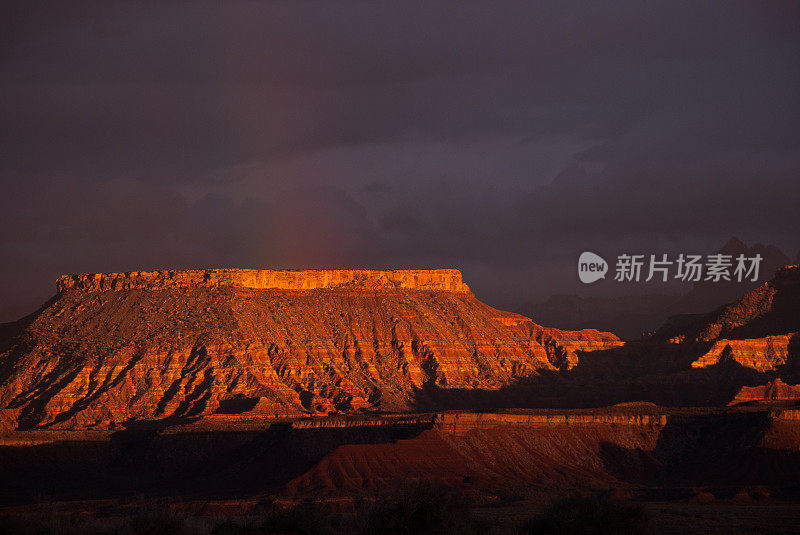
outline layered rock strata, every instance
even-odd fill
[[[7,428],[112,428],[149,420],[180,420],[212,415],[222,420],[242,418],[277,418],[359,411],[407,411],[417,408],[417,393],[428,389],[497,390],[561,365],[556,356],[574,351],[569,332],[543,330],[527,318],[491,308],[469,292],[457,270],[343,271],[204,270],[68,276],[58,279],[58,295],[0,345],[0,424]],[[604,343],[619,343],[615,336],[603,334]],[[587,333],[573,333],[585,348]],[[536,337],[550,332],[547,347]]]
[[[773,401],[800,400],[800,385],[791,385],[785,383],[779,378],[762,385],[751,387],[744,386],[737,394],[731,404],[758,401]]]
[[[715,341],[709,350],[692,363],[692,367],[701,368],[717,364],[722,360],[731,359],[744,366],[763,372],[776,370],[787,363],[789,355],[789,345],[795,333],[784,335],[765,336],[761,338],[736,340],[720,339]]]
[[[121,273],[84,274],[65,275],[59,278],[56,289],[60,292],[73,288],[89,291],[132,289],[161,289],[179,287],[236,287],[256,289],[307,290],[318,289],[351,288],[366,289],[389,288],[440,291],[469,291],[468,286],[463,283],[461,273],[454,269],[416,270],[348,270],[344,269],[322,270],[268,270],[246,269],[208,269],[204,270],[191,270],[137,271]]]
[[[670,322],[652,338],[653,343],[666,342],[678,348],[684,347],[687,355],[694,354],[691,364],[692,368],[705,368],[728,362],[735,362],[744,367],[760,372],[791,373],[797,359],[800,325],[800,266],[794,265],[779,269],[773,279],[764,283],[735,301],[703,316],[682,321],[677,318]]]

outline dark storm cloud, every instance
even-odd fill
[[[53,278],[61,272],[217,265],[270,266],[461,266],[479,294],[500,300],[563,290],[575,282],[568,268],[583,248],[616,252],[625,247],[716,247],[732,234],[797,250],[800,155],[800,67],[800,12],[794,3],[500,3],[142,3],[12,4],[0,24],[0,159],[0,319],[11,319],[28,311],[49,294]]]

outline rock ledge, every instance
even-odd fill
[[[352,270],[344,269],[322,270],[268,270],[246,269],[207,269],[195,270],[138,271],[119,273],[74,274],[61,276],[57,281],[58,293],[74,288],[89,292],[96,291],[132,289],[155,289],[192,286],[227,286],[258,289],[307,290],[336,288],[345,289],[408,289],[469,292],[469,288],[462,280],[461,271],[454,269],[410,270]]]

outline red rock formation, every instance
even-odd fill
[[[572,330],[563,330],[555,328],[543,327],[535,323],[531,319],[521,315],[509,312],[504,312],[495,319],[512,328],[528,341],[531,348],[541,358],[546,358],[552,366],[560,370],[566,370],[575,367],[579,362],[580,354],[623,346],[625,343],[612,333],[599,331],[594,329]]]
[[[762,385],[751,387],[743,387],[730,404],[755,401],[764,401],[795,400],[800,399],[800,385],[790,385],[785,383],[779,378]]]
[[[800,329],[800,266],[787,266],[777,271],[773,279],[744,295],[739,299],[709,314],[700,317],[674,318],[651,339],[654,343],[659,341],[686,347],[686,352],[690,353],[699,349],[691,364],[693,368],[705,368],[727,360],[737,361],[742,366],[762,372],[779,370],[791,364],[797,341],[797,333]]]
[[[107,427],[137,420],[198,417],[216,413],[219,418],[293,416],[357,410],[401,411],[415,408],[415,393],[427,387],[495,390],[553,367],[552,352],[568,353],[572,347],[590,347],[592,342],[583,335],[571,346],[569,333],[552,334],[547,349],[530,334],[541,328],[522,316],[495,310],[474,298],[456,270],[366,271],[360,270],[302,271],[208,270],[183,272],[170,271],[60,277],[57,296],[29,322],[0,355],[0,421],[7,427]],[[603,343],[619,343],[613,335],[602,335]]]
[[[774,278],[755,289],[745,294],[739,299],[685,325],[674,327],[670,324],[655,335],[660,338],[681,337],[686,340],[711,341],[721,338],[738,339],[762,337],[769,335],[784,334],[800,331],[800,266],[792,265],[778,270]]]
[[[798,423],[783,411],[690,411],[653,408],[645,413],[636,411],[642,408],[624,407],[619,410],[589,411],[539,411],[520,413],[448,413],[438,415],[434,427],[415,437],[382,444],[348,444],[339,446],[287,486],[286,492],[297,497],[329,496],[383,489],[402,480],[433,480],[486,492],[540,494],[552,499],[552,494],[606,488],[633,489],[642,486],[676,489],[682,487],[689,498],[692,487],[752,488],[753,483],[794,486],[800,472]]]
[[[629,419],[608,415],[604,418],[587,414],[548,414],[532,415],[459,413],[439,415],[435,426],[416,437],[387,444],[356,444],[339,446],[304,474],[289,482],[285,491],[292,496],[329,496],[380,490],[404,480],[425,480],[489,491],[507,491],[525,489],[526,493],[549,493],[556,489],[583,488],[589,481],[594,489],[626,485],[613,476],[602,451],[611,446],[647,451],[653,450],[667,416],[657,415]]]
[[[437,416],[435,423],[436,429],[453,435],[465,435],[474,430],[488,430],[501,427],[518,426],[533,428],[558,425],[581,426],[596,424],[612,424],[646,426],[654,426],[660,429],[667,423],[668,416],[656,406],[652,405],[656,410],[649,412],[624,411],[599,413],[573,412],[529,412],[515,413],[511,412],[497,413],[474,413],[470,412],[450,413],[444,413]]]
[[[302,290],[344,288],[387,288],[452,291],[470,291],[462,281],[461,273],[454,269],[420,270],[268,270],[242,269],[208,269],[204,270],[188,270],[142,271],[119,273],[64,275],[57,280],[57,290],[61,292],[71,288],[94,291],[129,289],[160,289],[176,287],[235,287],[263,289]]]
[[[744,366],[763,372],[768,371],[774,371],[788,362],[790,342],[795,333],[784,335],[767,336],[762,338],[735,340],[722,339],[716,340],[710,350],[691,363],[693,368],[701,368],[717,364],[721,361],[729,358]]]
[[[541,327],[532,323],[533,339],[544,347],[548,355],[548,360],[556,367],[561,370],[570,369],[578,365],[581,353],[606,350],[624,345],[624,342],[614,335],[610,333],[598,331],[594,329],[586,329],[578,331],[570,331]]]

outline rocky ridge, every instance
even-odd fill
[[[461,273],[454,269],[416,270],[348,270],[344,269],[322,270],[268,270],[246,269],[207,269],[203,270],[174,270],[64,275],[57,280],[57,291],[61,292],[73,287],[86,291],[96,291],[130,289],[161,289],[177,287],[236,287],[258,289],[302,290],[344,288],[348,287],[365,289],[388,288],[445,291],[469,291],[468,286],[463,283]]]
[[[735,301],[703,316],[672,320],[653,336],[654,341],[662,341],[694,348],[704,348],[691,363],[693,368],[705,368],[730,360],[744,367],[761,372],[775,371],[787,368],[796,352],[797,333],[800,328],[800,266],[790,265],[778,270],[774,278],[751,290]]]
[[[759,338],[734,340],[724,339],[715,340],[711,348],[691,364],[693,368],[702,368],[714,365],[726,359],[732,359],[743,366],[751,368],[761,372],[774,371],[787,364],[789,359],[789,345],[796,333],[790,333],[785,335],[772,335]]]
[[[668,329],[664,329],[659,333],[662,337],[667,334],[688,340],[711,341],[721,338],[738,339],[761,337],[776,334],[785,334],[797,331],[800,324],[800,265],[789,265],[778,270],[773,278],[734,301],[717,309],[678,329],[673,333],[668,333]]]
[[[58,280],[59,294],[0,343],[0,424],[7,428],[111,428],[155,420],[175,421],[212,416],[223,419],[294,417],[342,412],[415,410],[418,393],[429,389],[494,391],[561,366],[581,349],[622,343],[610,333],[560,331],[541,328],[523,316],[494,309],[474,298],[457,270],[368,271],[362,270],[278,271],[256,270],[201,270],[65,276]]]
[[[737,394],[731,404],[747,402],[762,401],[800,400],[800,385],[792,385],[785,383],[779,378],[762,385],[752,387],[744,386]]]
[[[762,384],[745,383],[730,402],[791,400],[797,398],[797,389],[782,380],[796,383],[800,377],[800,336],[800,265],[790,265],[777,270],[773,278],[734,301],[706,315],[682,321],[678,319],[669,323],[653,338],[657,341],[667,342],[679,349],[678,353],[692,355],[692,369],[709,369],[733,364],[744,370],[752,370],[759,373]]]

